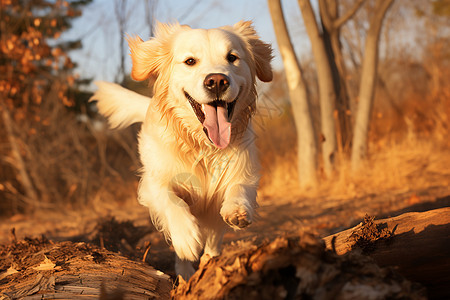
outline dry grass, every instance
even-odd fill
[[[365,167],[358,172],[351,172],[347,161],[343,163],[338,174],[334,180],[327,180],[321,185],[319,193],[327,193],[334,196],[341,197],[356,197],[374,193],[380,194],[391,192],[401,192],[412,191],[437,186],[446,186],[450,184],[450,171],[448,167],[450,164],[450,149],[438,148],[434,141],[426,140],[415,140],[405,140],[401,142],[384,146],[382,149],[375,149],[371,152],[369,160],[365,163]]]
[[[0,128],[0,136],[3,143],[0,176],[0,215],[8,215],[20,213],[32,213],[38,210],[58,210],[62,208],[78,209],[100,203],[123,202],[135,195],[135,183],[137,179],[136,173],[139,166],[136,147],[136,128],[131,128],[125,131],[115,132],[105,129],[95,129],[91,120],[87,122],[81,122],[74,113],[65,108],[57,99],[50,98],[42,105],[37,119],[27,118],[21,119],[13,118],[13,133],[20,150],[20,154],[24,163],[22,173],[27,175],[31,183],[30,189],[34,190],[36,198],[30,198],[24,185],[18,169],[20,166],[13,155],[6,132]],[[10,113],[14,117],[14,110]]]
[[[264,134],[266,138],[258,140],[263,166],[263,174],[261,182],[260,195],[281,198],[290,197],[334,197],[343,198],[363,196],[368,194],[417,190],[435,186],[450,186],[450,143],[444,137],[448,136],[449,132],[441,126],[436,126],[430,131],[418,133],[406,130],[400,141],[391,140],[393,135],[397,138],[397,134],[380,137],[370,143],[369,159],[365,162],[365,166],[358,172],[351,172],[349,159],[341,159],[333,178],[322,177],[317,188],[302,190],[297,185],[298,172],[297,168],[295,143],[291,142],[295,139],[294,126],[289,127],[281,120],[287,117],[285,116],[278,120],[268,121]],[[270,151],[273,146],[267,144],[273,142],[274,139],[276,143],[275,151]],[[280,141],[281,131],[283,135],[286,142]],[[436,125],[443,124],[437,121]],[[283,123],[283,129],[279,125]]]

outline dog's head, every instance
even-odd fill
[[[128,39],[133,65],[131,76],[136,80],[144,80],[148,78],[155,80],[154,91],[158,107],[173,123],[178,131],[202,142],[212,143],[218,148],[226,148],[237,134],[243,132],[255,107],[256,94],[255,85],[256,77],[265,82],[272,81],[272,71],[270,63],[272,56],[271,46],[260,40],[250,22],[240,22],[235,25],[206,30],[202,29],[192,29],[188,26],[176,24],[171,25],[157,24],[155,37],[145,42],[137,37]]]

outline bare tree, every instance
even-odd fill
[[[319,89],[320,109],[321,116],[322,150],[323,165],[326,175],[331,176],[332,171],[337,149],[335,124],[333,115],[335,108],[336,94],[334,89],[332,72],[330,64],[322,35],[320,32],[311,4],[309,0],[298,0],[304,23],[312,46],[312,50],[315,61],[317,72]]]
[[[368,133],[373,102],[375,85],[377,76],[377,72],[379,45],[379,41],[383,20],[387,11],[395,0],[377,0],[367,33],[366,38],[362,65],[362,69],[358,100],[358,105],[356,115],[352,148],[351,164],[354,171],[361,166],[361,161],[367,156],[367,145]]]
[[[153,27],[155,10],[157,5],[157,0],[147,0],[145,3],[145,11],[146,25],[148,26],[149,30],[149,37],[153,37],[154,36]]]
[[[337,150],[336,124],[338,129],[339,143],[341,150],[349,145],[352,130],[350,117],[348,113],[350,107],[346,76],[346,68],[341,49],[339,29],[357,12],[365,0],[357,0],[340,18],[338,14],[339,1],[329,0],[319,0],[320,15],[323,27],[321,32],[313,10],[309,0],[298,0],[305,26],[311,43],[316,65],[318,77],[322,132],[324,140],[322,146],[324,169],[327,175],[331,175],[333,168],[333,160]],[[361,160],[367,155],[367,139],[377,74],[379,39],[384,17],[394,0],[373,0],[374,5],[372,17],[366,35],[364,52],[361,56],[362,65],[361,78],[359,86],[358,102],[354,132],[352,140],[351,162],[353,169],[359,168]],[[294,93],[296,86],[293,82],[289,82],[289,78],[298,80],[295,76],[301,71],[300,66],[294,55],[282,14],[280,1],[269,1],[269,8],[285,66],[290,93]]]
[[[117,82],[121,81],[125,75],[125,50],[124,46],[125,36],[125,30],[127,21],[126,6],[126,0],[115,0],[114,6],[115,10],[115,13],[117,20],[119,28],[119,32],[120,36],[119,39],[120,61],[119,69],[115,81]]]
[[[17,171],[19,180],[22,185],[25,192],[25,199],[29,202],[35,204],[39,204],[39,198],[35,188],[34,188],[31,177],[28,170],[25,162],[21,154],[20,147],[19,143],[13,129],[13,122],[11,119],[10,113],[6,105],[0,100],[0,108],[2,120],[5,129],[9,144],[11,148],[11,165],[14,166]],[[8,160],[5,156],[4,161]]]
[[[336,130],[338,151],[345,154],[350,148],[352,136],[352,124],[350,99],[355,98],[351,93],[351,89],[346,79],[348,75],[347,70],[342,51],[342,46],[340,38],[341,27],[354,16],[365,0],[359,0],[353,3],[351,7],[340,16],[339,11],[340,0],[319,0],[320,17],[322,26],[322,36],[325,46],[332,73],[336,100],[335,105]]]
[[[298,154],[298,163],[299,181],[301,186],[313,186],[317,184],[317,164],[316,162],[317,148],[311,114],[308,94],[300,64],[297,59],[289,36],[282,10],[280,0],[268,0],[268,4],[277,40],[285,68],[285,72],[288,84],[290,100],[292,104],[294,118],[297,132]]]

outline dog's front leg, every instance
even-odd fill
[[[175,266],[176,275],[180,275],[187,281],[194,274],[195,270],[192,265],[192,262],[198,260],[202,251],[203,244],[197,220],[192,214],[187,204],[182,199],[178,198],[176,202],[172,194],[168,203],[168,208],[165,213],[167,220],[168,229],[176,255]]]
[[[144,175],[139,186],[139,200],[141,204],[148,206],[152,220],[157,228],[165,234],[167,238],[171,240],[173,246],[177,256],[176,263],[176,274],[181,275],[186,281],[193,274],[194,270],[191,263],[198,260],[202,251],[203,246],[203,242],[197,219],[191,212],[189,206],[180,198],[166,188],[160,186],[157,181],[153,177]]]
[[[191,213],[189,208],[187,205],[175,204],[169,200],[167,209],[166,209],[165,213],[167,221],[167,227],[169,235],[176,253],[181,260],[197,261],[203,248],[203,244],[197,220]]]
[[[188,206],[182,199],[178,198],[176,202],[172,195],[168,200],[165,212],[167,223],[167,230],[176,254],[175,267],[176,274],[182,276],[187,281],[192,276],[195,271],[192,265],[193,262],[198,260],[202,251],[203,245],[197,219],[192,215]]]
[[[252,223],[255,215],[255,208],[257,207],[256,198],[256,185],[252,185],[236,184],[227,190],[225,197],[223,201],[220,213],[224,221],[231,227],[236,229],[240,229],[245,227]]]

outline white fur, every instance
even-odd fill
[[[124,128],[134,123],[143,122],[150,102],[150,98],[141,95],[135,92],[123,88],[119,85],[113,83],[102,81],[96,81],[94,82],[97,86],[99,88],[95,94],[95,99],[107,99],[107,101],[98,101],[97,106],[99,113],[107,117],[111,128]]]
[[[250,23],[241,22],[232,27],[209,30],[194,30],[186,26],[158,24],[156,38],[146,42],[137,38],[129,40],[133,61],[132,77],[141,80],[153,76],[156,80],[153,99],[142,96],[111,83],[97,82],[99,89],[92,98],[98,101],[99,112],[108,117],[112,127],[123,127],[136,122],[143,122],[139,138],[139,151],[143,167],[138,193],[140,203],[148,207],[153,224],[171,241],[176,253],[176,272],[187,279],[193,274],[192,261],[198,260],[203,251],[206,258],[219,255],[223,234],[228,226],[239,229],[251,223],[255,215],[256,201],[256,191],[259,179],[259,164],[254,143],[254,135],[248,122],[240,122],[255,100],[254,84],[256,76],[265,81],[270,81],[272,75],[270,65],[270,46],[259,41]],[[186,90],[201,103],[213,101],[201,88],[206,74],[218,72],[225,74],[230,78],[230,87],[225,96],[225,101],[230,101],[239,96],[231,122],[237,129],[245,125],[226,149],[219,149],[210,143],[184,94]],[[239,56],[239,62],[229,63],[225,58],[231,50]],[[194,68],[183,63],[190,57],[198,58],[198,63]]]

